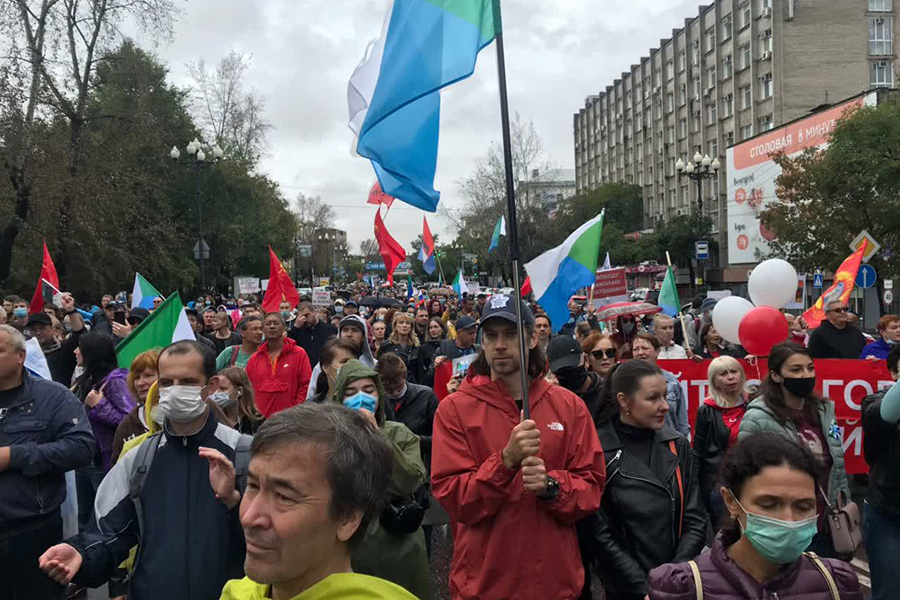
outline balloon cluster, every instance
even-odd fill
[[[758,356],[767,356],[773,346],[787,339],[789,332],[789,327],[786,319],[779,309],[794,301],[798,285],[798,277],[795,269],[786,261],[779,259],[770,259],[759,264],[751,273],[748,284],[749,294],[753,302],[740,297],[732,296],[720,300],[714,308],[712,318],[715,329],[728,342],[741,345],[751,354]]]

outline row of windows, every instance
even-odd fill
[[[892,19],[883,17],[869,18],[869,54],[874,56],[889,55],[893,54],[892,41]]]

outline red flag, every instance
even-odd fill
[[[379,251],[384,261],[387,274],[387,281],[389,285],[393,285],[393,273],[397,266],[406,259],[406,253],[402,246],[391,236],[385,227],[381,216],[379,207],[376,213],[374,227],[375,237],[379,245]]]
[[[279,312],[281,302],[286,301],[290,303],[292,310],[299,302],[299,294],[292,281],[291,278],[270,246],[270,272],[268,285],[262,305],[264,313]]]
[[[367,203],[375,205],[385,204],[389,209],[395,199],[383,192],[379,181],[376,181],[370,191]]]
[[[433,236],[428,225],[426,217],[423,217],[423,244],[424,252],[426,259],[434,254],[435,249]]]
[[[825,302],[840,300],[846,305],[855,286],[855,281],[868,243],[865,239],[861,247],[847,258],[843,262],[835,273],[833,285],[821,295],[813,307],[804,312],[802,316],[807,323],[810,329],[817,328],[825,318]]]
[[[528,295],[533,292],[530,280],[530,276],[526,278],[526,279],[521,288],[520,293],[522,297],[526,297]]]
[[[45,240],[43,246],[43,260],[40,274],[34,294],[30,304],[29,311],[32,314],[39,313],[43,308],[45,304],[52,301],[54,293],[58,292],[59,284],[58,276],[50,255]]]

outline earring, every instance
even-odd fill
[[[630,416],[631,415],[631,411],[629,410],[627,410],[626,413],[626,415]]]

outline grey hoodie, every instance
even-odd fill
[[[338,337],[340,337],[340,333],[343,328],[350,323],[357,324],[361,327],[365,333],[362,345],[363,347],[362,353],[359,359],[362,364],[374,370],[377,361],[372,352],[369,342],[372,336],[371,330],[366,320],[362,317],[358,315],[350,315],[343,318],[340,322],[338,328]],[[317,394],[317,383],[321,369],[321,364],[316,364],[313,370],[306,398],[306,400],[310,400]]]

